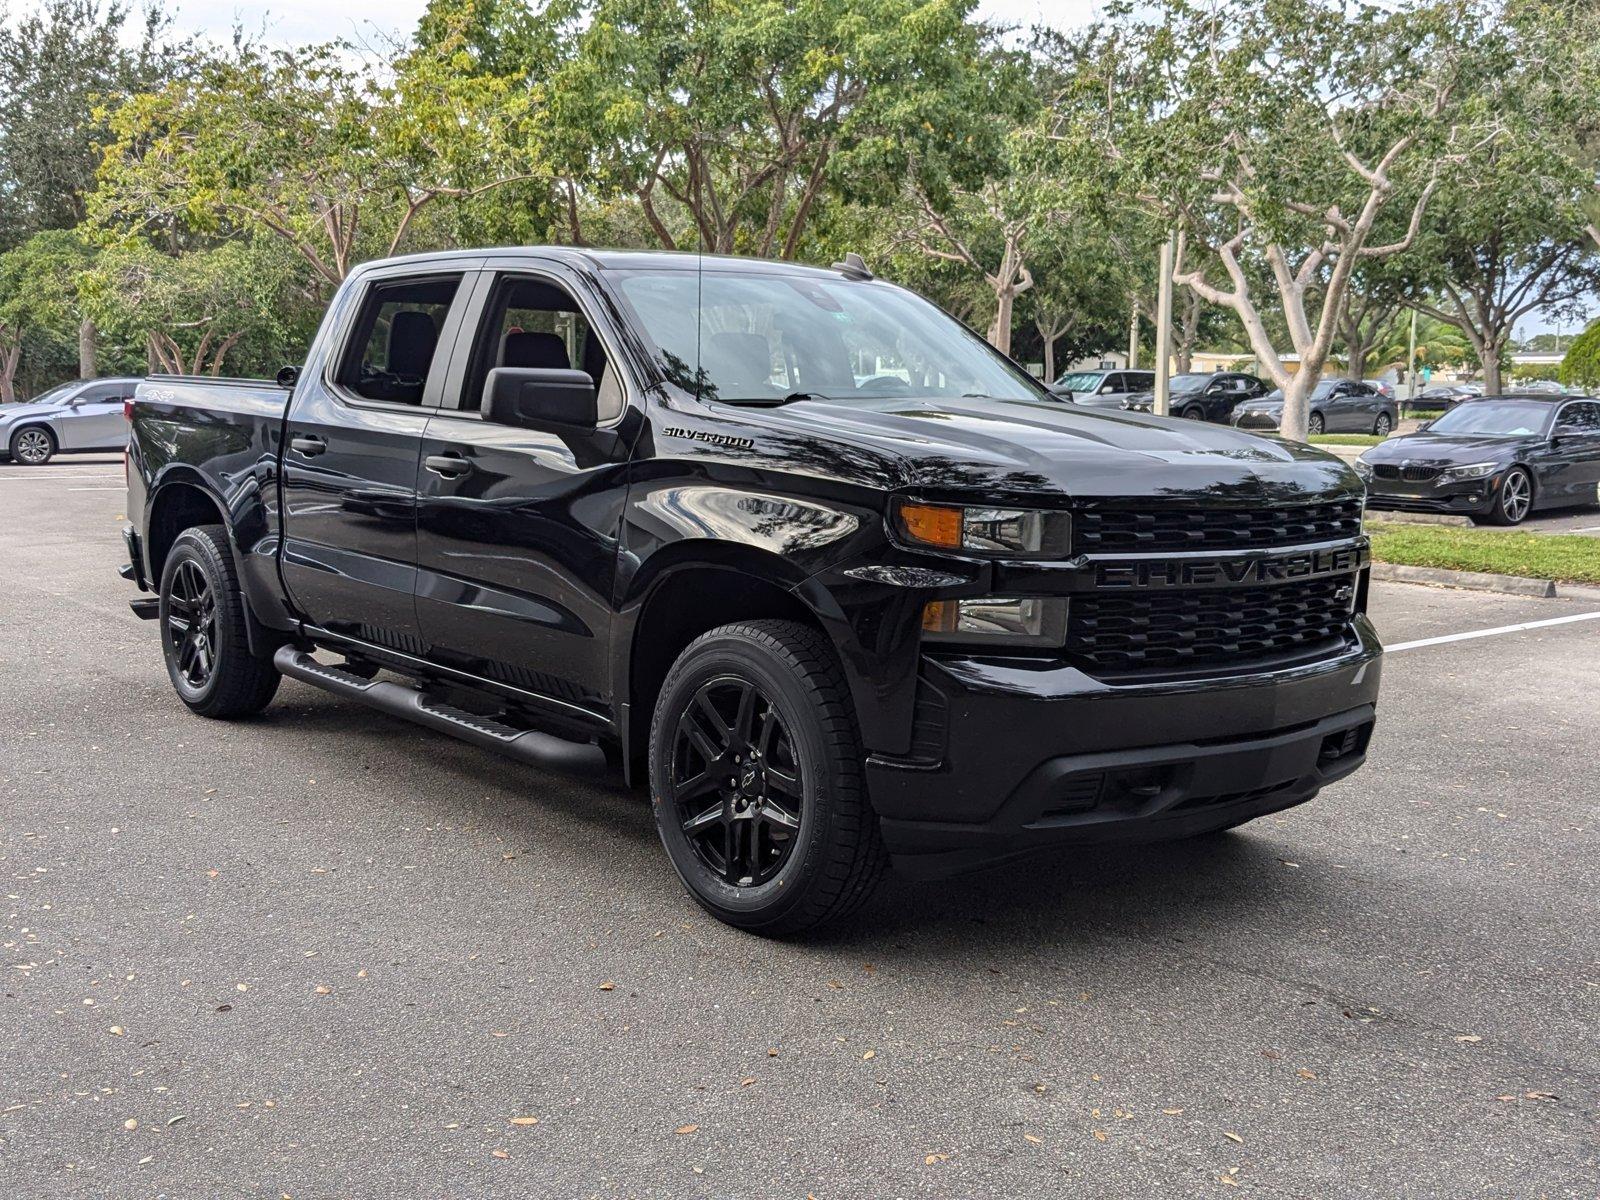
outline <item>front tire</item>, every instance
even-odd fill
[[[1309,416],[1308,423],[1308,436],[1321,436],[1325,431],[1325,420],[1322,414],[1314,412]]]
[[[1489,518],[1494,525],[1513,526],[1521,523],[1532,509],[1533,487],[1530,475],[1522,467],[1512,467],[1503,478]]]
[[[1200,406],[1196,405],[1183,409],[1180,416],[1185,419],[1197,421],[1203,421],[1205,418],[1205,412]]]
[[[226,534],[220,524],[192,527],[178,536],[164,562],[160,587],[158,619],[167,671],[176,693],[191,710],[205,717],[226,719],[259,713],[270,702],[282,678],[270,663],[254,656],[249,648],[244,601]]]
[[[649,736],[651,795],[659,834],[678,875],[694,899],[713,916],[732,926],[772,936],[793,934],[844,916],[861,906],[879,882],[887,862],[875,816],[868,803],[853,709],[844,677],[830,645],[816,630],[792,621],[761,620],[722,626],[701,636],[680,655],[663,682]]]
[[[56,454],[57,446],[54,436],[49,429],[41,426],[28,426],[15,431],[10,439],[9,452],[12,461],[28,466],[43,466]]]

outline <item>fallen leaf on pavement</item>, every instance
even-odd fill
[[[498,1159],[509,1159],[509,1153],[503,1149],[497,1149],[491,1152],[492,1156]]]
[[[609,991],[614,990],[615,986],[614,981],[606,981],[599,984],[598,989],[602,991]]]
[[[1174,1116],[1183,1114],[1184,1110],[1181,1108],[1166,1108],[1162,1110],[1164,1115]]]
[[[925,1156],[923,1161],[925,1165],[934,1165],[948,1160],[949,1155],[941,1153],[930,1153]]]
[[[1244,1140],[1241,1136],[1234,1132],[1230,1131],[1224,1131],[1224,1136],[1232,1141],[1243,1144]]]
[[[531,1126],[539,1123],[539,1118],[535,1116],[522,1116],[510,1119],[510,1124],[514,1126]]]
[[[1098,1141],[1103,1142],[1107,1141],[1107,1134],[1103,1131],[1095,1128],[1092,1132],[1094,1138]]]
[[[875,1050],[868,1049],[862,1056],[863,1061],[871,1060],[875,1058]]]
[[[1024,1134],[1024,1139],[1029,1142],[1035,1144],[1042,1144],[1044,1139],[1031,1134]]]
[[[685,1136],[695,1133],[699,1127],[697,1124],[687,1124],[676,1128],[675,1133],[680,1136]]]
[[[1477,1043],[1482,1041],[1482,1037],[1478,1035],[1458,1035],[1453,1039],[1459,1043]]]

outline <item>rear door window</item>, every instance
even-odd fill
[[[421,279],[383,280],[369,286],[334,381],[346,390],[366,400],[419,406],[428,376],[435,364],[442,329],[461,282],[461,276],[429,276]]]

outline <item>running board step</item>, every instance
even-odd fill
[[[581,773],[599,773],[606,770],[605,754],[597,744],[573,742],[541,731],[516,729],[490,717],[471,713],[447,703],[414,686],[386,680],[367,679],[349,671],[319,662],[303,650],[287,645],[277,649],[273,662],[282,674],[339,695],[542,768]]]

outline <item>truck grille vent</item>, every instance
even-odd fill
[[[1409,482],[1425,482],[1436,478],[1442,468],[1430,466],[1409,465],[1404,467],[1394,464],[1378,464],[1373,467],[1374,477],[1389,480],[1402,479]]]
[[[1242,669],[1260,661],[1327,651],[1348,636],[1355,582],[1351,576],[1335,577],[1238,590],[1162,591],[1139,595],[1087,595],[1072,599],[1069,609],[1068,651],[1090,672],[1107,674],[1181,672],[1204,668]]]
[[[1361,532],[1362,510],[1359,499],[1335,502],[1248,509],[1153,509],[1089,508],[1074,512],[1074,541],[1078,553],[1126,553],[1215,549],[1257,549],[1356,537]]]

